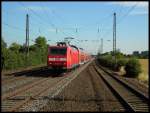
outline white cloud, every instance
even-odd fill
[[[111,2],[111,4],[124,6],[125,7],[129,7],[134,5],[137,4],[137,7],[148,8],[148,2],[134,2],[130,1],[132,2]]]
[[[129,14],[131,15],[147,15],[148,13],[148,11],[134,11]]]
[[[128,7],[126,8],[131,7],[135,5],[136,5],[136,7],[132,12],[131,11],[129,15],[144,15],[148,14],[149,10],[148,12],[148,2],[137,2],[139,1],[135,2],[131,1],[132,2],[112,2],[109,4],[118,5],[124,7]]]
[[[35,6],[27,6],[25,7],[21,7],[22,10],[30,10],[30,9],[37,12],[38,11],[39,12],[40,11],[44,11],[42,10],[46,11],[49,11],[51,14],[53,10],[52,11],[49,7],[45,7]]]

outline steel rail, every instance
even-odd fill
[[[112,90],[113,88],[114,93],[118,95],[118,96],[121,100],[126,107],[127,105],[127,109],[130,111],[149,111],[149,99],[143,95],[138,91],[134,89],[128,84],[124,83],[123,81],[116,77],[106,72],[106,69],[104,72],[104,69],[100,68],[99,68],[95,65],[94,67],[97,72],[105,82],[105,84],[106,82],[108,86],[109,84],[109,88],[110,86]]]

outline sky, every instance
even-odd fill
[[[112,51],[113,47],[113,13],[116,12],[116,48],[122,52],[126,54],[130,54],[134,51],[144,51],[148,50],[148,13],[149,15],[148,8],[148,2],[60,2],[2,2],[2,36],[8,47],[14,42],[18,43],[22,45],[25,43],[26,33],[25,34],[26,22],[26,14],[29,14],[29,36],[30,40],[29,43],[30,45],[34,44],[34,40],[39,36],[44,36],[46,39],[48,44],[53,45],[58,41],[63,41],[65,37],[72,37],[75,38],[71,40],[71,44],[73,44],[79,47],[92,54],[96,54],[100,50],[101,44],[101,39],[103,39],[103,52],[107,52]]]

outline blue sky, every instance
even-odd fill
[[[116,12],[117,24],[117,46],[121,51],[121,52],[129,54],[136,50],[141,51],[148,50],[148,2],[2,2],[2,36],[4,39],[8,46],[14,42],[21,44],[25,43],[25,24],[26,14],[29,13],[30,33],[30,45],[34,43],[32,40],[34,40],[40,35],[45,36],[49,44],[55,44],[55,42],[63,40],[66,37],[72,37],[76,38],[71,41],[71,43],[83,48],[88,52],[93,54],[97,53],[100,46],[100,39],[103,38],[103,52],[112,51],[112,44],[113,34],[112,30],[113,22],[113,13]],[[58,31],[56,34],[56,27]],[[89,40],[87,41],[80,41],[82,40]],[[77,27],[77,32],[75,31]],[[99,27],[99,32],[97,31]]]

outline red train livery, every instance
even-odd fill
[[[71,69],[76,67],[89,61],[91,57],[81,49],[80,49],[73,45],[70,45],[65,42],[58,42],[56,46],[49,46],[48,51],[47,62],[47,66],[55,69]]]

